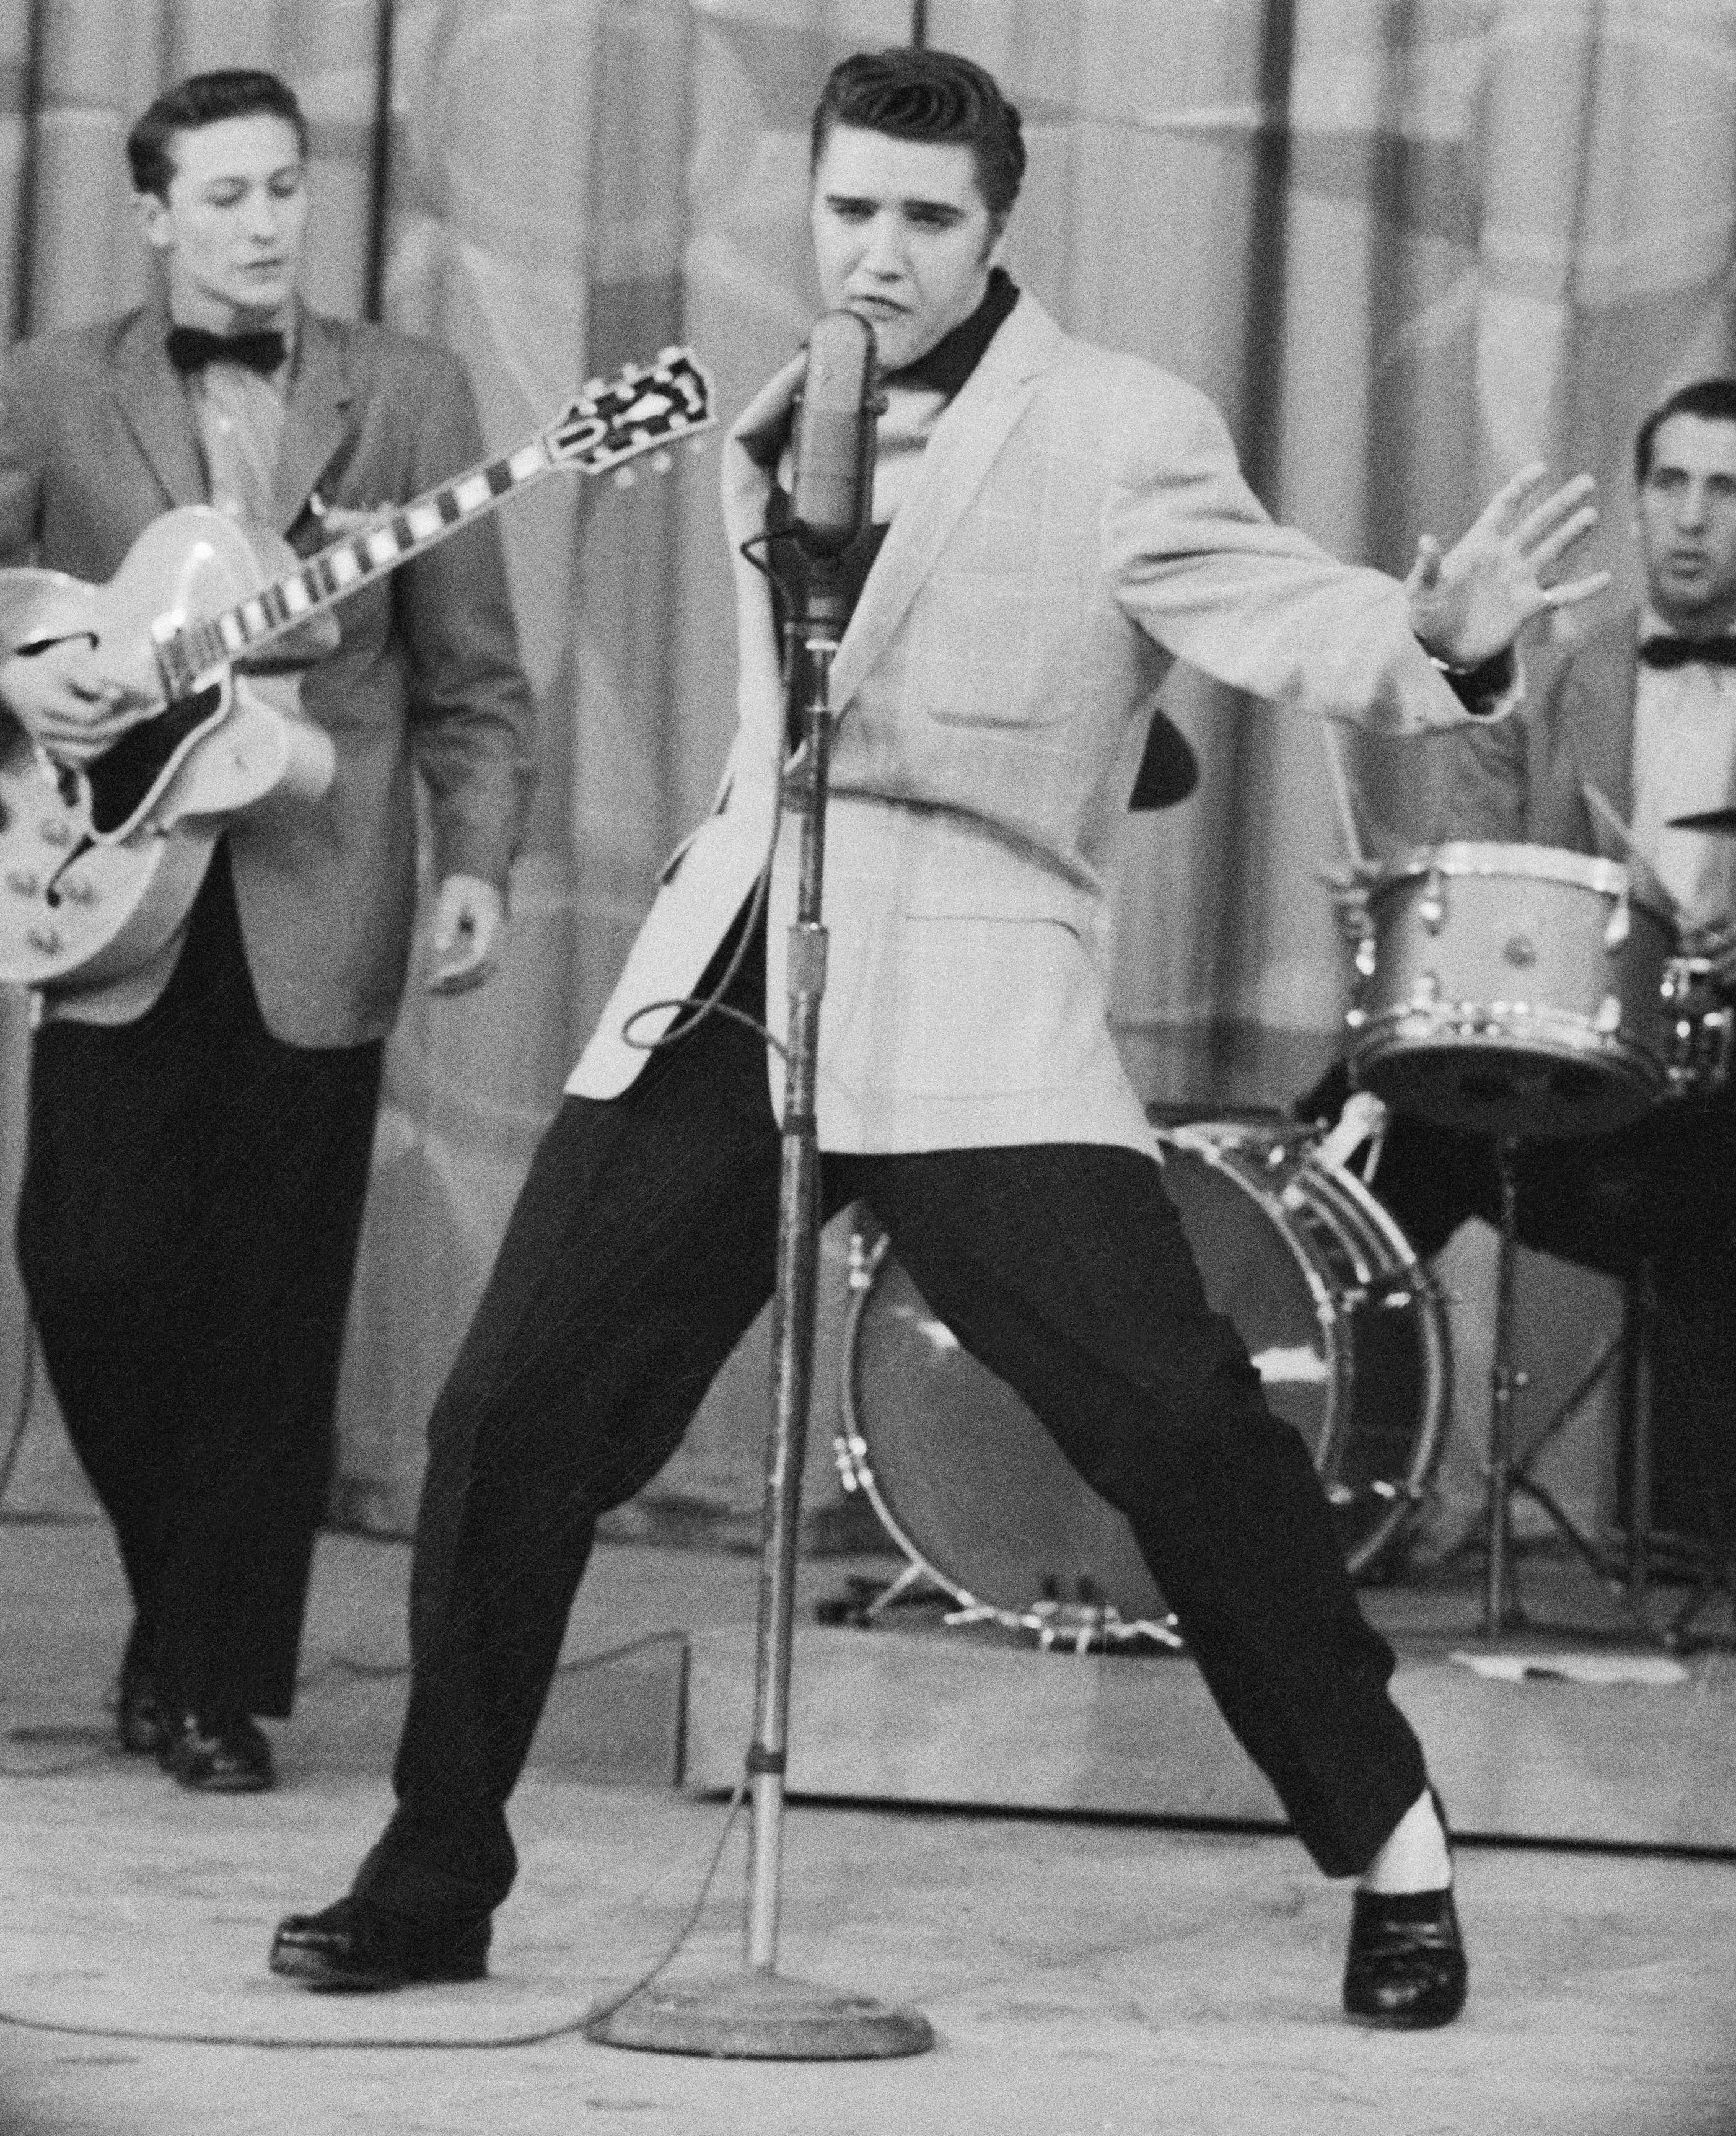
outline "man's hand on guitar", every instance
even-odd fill
[[[466,992],[483,983],[494,971],[496,954],[506,925],[506,904],[499,891],[488,881],[455,873],[444,879],[437,896],[432,929],[433,968],[426,983],[429,993],[448,995]]]
[[[124,731],[157,709],[156,705],[104,674],[87,638],[81,635],[63,639],[32,653],[15,653],[0,666],[0,700],[51,758],[80,768],[100,756]]]

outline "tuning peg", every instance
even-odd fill
[[[606,381],[599,376],[588,380],[582,391],[585,398],[594,398],[603,394],[607,389]]]
[[[679,360],[683,353],[679,345],[667,345],[659,351],[657,361],[662,365],[669,365]]]
[[[636,486],[638,478],[636,470],[629,467],[623,467],[617,470],[613,477],[614,487],[618,489],[625,490]]]
[[[666,449],[660,449],[651,457],[650,466],[659,475],[669,473],[674,466],[673,455]]]

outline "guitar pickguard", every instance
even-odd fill
[[[130,729],[87,770],[90,797],[90,823],[92,833],[106,842],[127,836],[166,788],[172,774],[190,752],[225,716],[229,692],[221,680],[189,697],[172,703],[161,713]]]

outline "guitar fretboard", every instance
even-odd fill
[[[485,462],[318,553],[297,570],[216,615],[185,626],[162,649],[185,687],[198,675],[259,646],[352,594],[366,580],[395,570],[418,552],[487,511],[517,488],[560,466],[541,437],[502,456]]]
[[[627,367],[613,384],[595,381],[548,427],[512,450],[482,462],[431,491],[387,512],[319,551],[285,577],[208,619],[165,614],[151,627],[168,696],[185,697],[213,671],[347,597],[371,579],[389,572],[534,481],[564,468],[595,475],[712,425],[710,379],[687,350],[671,347],[651,365]]]

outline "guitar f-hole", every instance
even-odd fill
[[[95,839],[87,833],[78,840],[53,872],[44,890],[44,901],[50,908],[58,910],[62,901],[60,883],[67,871],[95,847]]]

